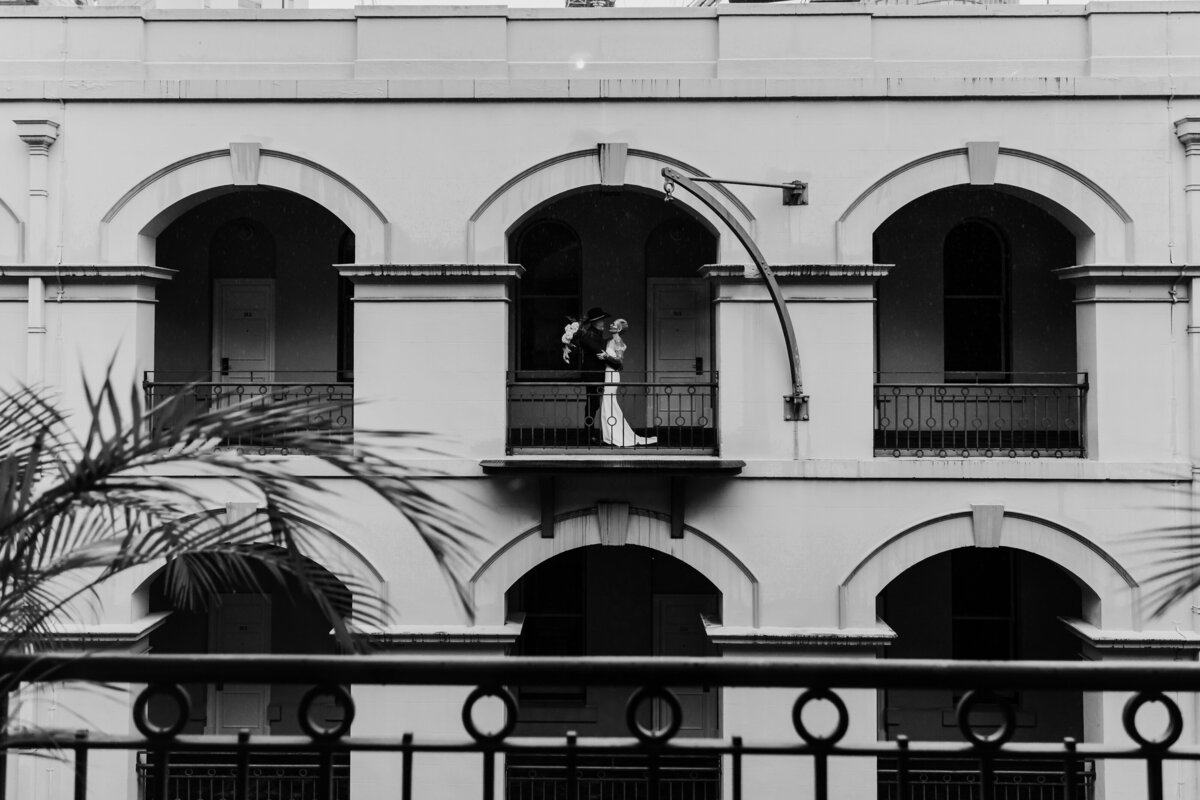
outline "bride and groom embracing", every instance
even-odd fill
[[[583,379],[590,384],[587,388],[587,417],[589,421],[599,419],[603,444],[621,447],[652,445],[657,443],[657,437],[643,437],[636,434],[627,421],[616,396],[625,352],[627,347],[620,334],[629,326],[625,319],[616,319],[608,324],[611,315],[598,307],[592,307],[581,320],[582,332],[579,337],[579,345],[583,355]],[[606,330],[610,337],[605,338]]]

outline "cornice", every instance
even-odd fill
[[[1155,283],[1160,282],[1170,283],[1184,279],[1200,278],[1200,265],[1140,264],[1083,264],[1052,270],[1061,280],[1084,282],[1088,281],[1099,282]]]
[[[1099,651],[1174,650],[1189,650],[1200,651],[1200,634],[1192,631],[1154,631],[1104,630],[1078,619],[1059,617],[1070,632]]]
[[[178,270],[158,266],[73,264],[53,265],[40,265],[32,264],[10,265],[0,264],[0,280],[25,280],[31,278],[42,278],[67,281],[110,282],[145,282],[172,279]]]
[[[428,264],[344,264],[334,265],[340,274],[356,282],[402,282],[406,281],[433,282],[443,281],[452,282],[491,282],[517,280],[525,274],[525,268],[518,264],[481,264],[432,263]]]
[[[725,647],[766,647],[771,648],[790,647],[873,647],[890,645],[898,637],[894,630],[881,622],[878,626],[869,628],[836,628],[746,627],[713,625],[706,627],[706,633],[714,644]]]
[[[894,266],[889,264],[797,264],[791,265],[769,265],[778,283],[872,283],[887,275]],[[730,282],[744,282],[757,283],[762,281],[758,268],[750,265],[706,265],[700,268],[700,274],[706,279]]]

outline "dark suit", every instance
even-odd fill
[[[607,362],[599,355],[605,351],[606,343],[603,332],[593,328],[589,325],[579,337],[579,344],[582,355],[582,380],[590,384],[586,387],[587,397],[587,418],[584,423],[589,428],[594,426],[602,402],[603,386]]]

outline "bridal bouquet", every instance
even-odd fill
[[[575,342],[581,326],[579,321],[569,318],[569,322],[565,327],[561,339],[563,346],[563,359],[565,363],[570,363],[571,351],[577,346]]]

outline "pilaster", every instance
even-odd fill
[[[834,458],[871,459],[873,451],[874,309],[874,285],[891,270],[889,265],[859,264],[855,265],[783,265],[771,267],[784,299],[796,334],[804,393],[809,397],[809,420],[784,421],[781,397],[790,393],[790,364],[774,304],[756,268],[737,265],[717,265],[702,267],[702,274],[714,283],[716,364],[720,374],[721,454],[729,458],[782,459]]]
[[[58,137],[59,126],[57,122],[47,119],[14,120],[20,139],[27,144],[29,157],[28,182],[28,210],[24,244],[22,248],[25,260],[30,263],[45,263],[49,249],[47,229],[49,198],[49,150]],[[46,328],[43,284],[41,276],[28,277],[28,294],[26,336],[27,348],[25,368],[25,382],[29,385],[39,385],[44,381]]]
[[[365,404],[356,414],[356,424],[364,429],[421,431],[436,434],[429,446],[446,454],[471,458],[495,457],[504,454],[506,419],[506,378],[510,360],[510,307],[516,280],[525,272],[519,264],[441,264],[355,264],[338,266],[340,273],[354,282],[356,363],[356,395]]]
[[[1180,382],[1188,371],[1188,352],[1182,345],[1188,325],[1191,278],[1200,278],[1200,267],[1163,264],[1086,264],[1055,270],[1059,278],[1075,284],[1077,369],[1088,374],[1088,392],[1084,430],[1088,457],[1105,461],[1178,461],[1190,459],[1188,409],[1181,397]]]

